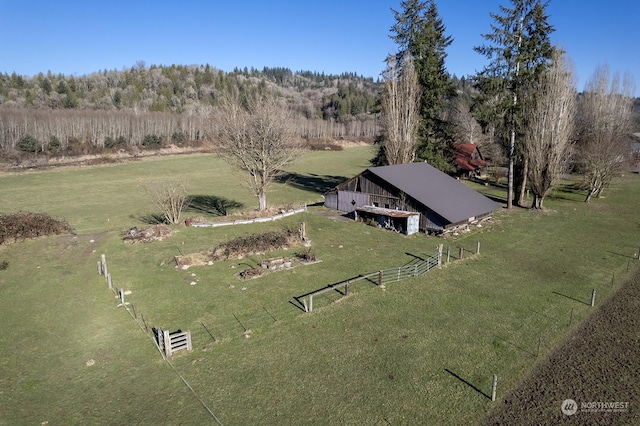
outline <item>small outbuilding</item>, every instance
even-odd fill
[[[469,144],[462,143],[458,143],[454,145],[456,157],[454,161],[457,168],[457,176],[465,178],[470,178],[473,176],[478,176],[482,174],[487,164],[478,146],[479,145],[468,143]]]
[[[423,162],[368,168],[358,175],[340,184],[333,190],[325,194],[325,207],[352,214],[356,217],[373,219],[382,226],[407,234],[419,231],[438,234],[450,232],[490,218],[500,206],[495,202],[470,188],[454,178]]]

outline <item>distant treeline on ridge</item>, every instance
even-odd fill
[[[72,154],[94,152],[98,149],[136,146],[153,147],[215,139],[216,131],[215,111],[221,97],[229,91],[252,92],[274,92],[285,99],[296,114],[296,127],[303,138],[318,139],[360,138],[372,140],[378,132],[376,113],[376,99],[382,83],[351,73],[332,75],[308,71],[293,72],[288,68],[238,69],[228,73],[206,65],[147,66],[140,62],[128,69],[96,72],[88,75],[70,76],[48,72],[29,77],[15,74],[0,74],[0,149],[31,152],[64,153]]]

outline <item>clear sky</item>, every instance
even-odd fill
[[[153,0],[0,0],[0,72],[31,76],[40,72],[80,76],[97,71],[128,68],[143,60],[146,65],[207,64],[225,71],[241,68],[286,67],[293,71],[306,70],[337,74],[348,71],[376,79],[383,69],[385,56],[397,50],[388,32],[395,21],[390,8],[399,9],[399,0],[327,0],[319,1],[297,0]],[[579,91],[599,65],[608,64],[612,72],[631,73],[640,88],[640,0],[551,0],[548,10],[550,23],[556,28],[551,41],[564,47],[576,67]],[[458,76],[474,74],[485,66],[486,59],[472,50],[483,43],[482,35],[491,31],[491,12],[499,12],[499,5],[511,6],[511,0],[438,0],[436,4],[447,31],[455,39],[448,50],[447,70]]]

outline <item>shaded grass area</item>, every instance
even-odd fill
[[[116,229],[96,235],[81,234],[75,244],[56,237],[0,248],[0,258],[9,259],[9,270],[0,272],[0,296],[13,306],[1,314],[12,330],[0,338],[4,349],[12,345],[15,356],[2,361],[2,403],[5,407],[0,422],[83,422],[96,417],[113,423],[178,423],[180,413],[188,413],[181,424],[200,424],[213,421],[162,360],[141,328],[143,315],[149,326],[192,331],[194,352],[177,354],[173,364],[224,424],[472,424],[481,420],[493,405],[489,401],[492,374],[499,374],[499,398],[504,395],[575,326],[593,311],[586,303],[595,287],[598,305],[616,290],[634,264],[640,236],[636,215],[640,191],[637,175],[616,182],[606,199],[584,205],[574,193],[567,199],[548,197],[546,213],[520,210],[499,213],[493,222],[466,234],[444,240],[420,235],[407,237],[357,223],[342,222],[317,214],[322,207],[272,223],[220,228],[183,228],[166,240],[149,244],[123,244]],[[240,282],[234,274],[266,257],[290,256],[297,248],[182,270],[174,268],[173,256],[200,251],[240,236],[304,223],[321,262],[268,273],[257,279]],[[314,300],[314,313],[304,314],[292,303],[293,297],[365,273],[405,264],[418,256],[435,253],[438,243],[471,251],[481,242],[481,254],[416,278],[391,284],[383,291],[366,281],[354,285],[348,298],[331,291]],[[345,160],[341,153],[319,153],[306,166],[290,173],[341,176],[341,170],[320,170],[343,160],[355,175],[367,161],[364,151]],[[96,262],[104,252],[116,287],[131,291],[127,298],[139,317],[135,321],[117,305],[103,278],[97,275]],[[250,197],[242,200],[236,183],[215,188],[215,195],[251,205]],[[285,199],[303,194],[311,200],[319,194],[287,186],[280,195]],[[36,373],[30,383],[20,378],[32,364]],[[491,187],[473,186],[498,198],[502,193]],[[119,228],[128,227],[127,211],[118,217]],[[75,387],[64,377],[84,376]],[[178,168],[160,161],[159,169]],[[114,402],[103,402],[100,394],[109,396]],[[88,358],[97,363],[87,368]]]

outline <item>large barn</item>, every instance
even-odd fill
[[[448,175],[423,162],[369,168],[358,175],[340,184],[333,190],[325,194],[325,207],[352,214],[356,217],[376,220],[382,226],[407,234],[419,231],[438,234],[446,233],[490,218],[499,205]]]

